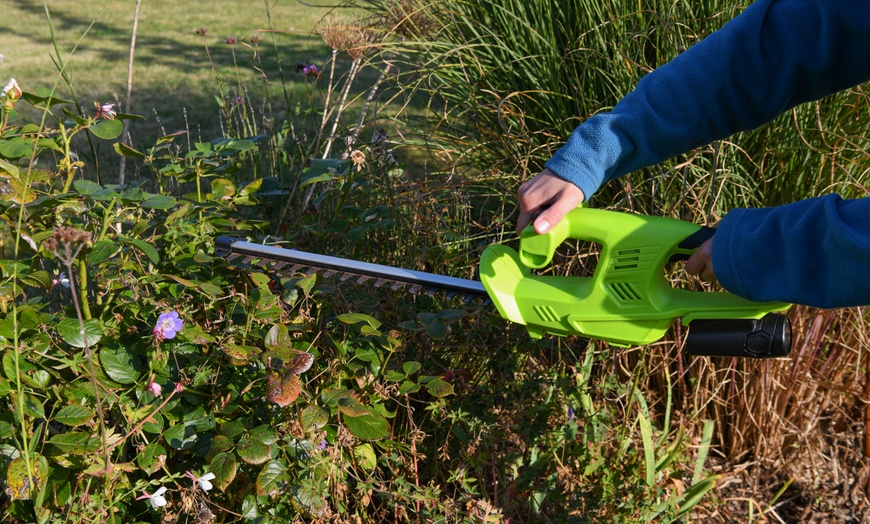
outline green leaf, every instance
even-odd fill
[[[215,477],[214,482],[215,486],[222,491],[226,491],[226,489],[232,482],[235,478],[238,466],[235,455],[231,452],[222,452],[214,456],[210,463],[210,472],[214,473]]]
[[[426,329],[428,336],[434,340],[442,340],[446,338],[448,333],[448,327],[442,320],[436,320],[426,325]]]
[[[163,436],[167,443],[174,449],[183,450],[189,449],[195,445],[198,435],[196,428],[191,424],[182,422],[174,425],[164,432]]]
[[[399,393],[405,395],[415,393],[419,391],[422,387],[417,383],[409,380],[405,380],[400,386],[399,389]]]
[[[70,426],[75,426],[83,424],[93,419],[94,417],[94,413],[89,407],[78,405],[70,405],[72,406],[67,406],[58,411],[53,417],[56,422]]]
[[[255,465],[264,463],[270,459],[271,451],[271,447],[249,436],[245,436],[240,439],[237,445],[236,451],[241,460],[249,464]]]
[[[374,318],[368,315],[359,313],[340,314],[337,318],[342,322],[348,324],[355,324],[363,322],[376,329],[381,326],[381,322]]]
[[[147,209],[169,209],[176,205],[177,199],[171,196],[165,195],[149,195],[141,202],[140,207]]]
[[[82,179],[78,179],[73,182],[73,187],[77,193],[84,195],[91,195],[99,192],[104,189],[101,185],[89,180]]]
[[[339,411],[345,415],[353,417],[365,415],[371,413],[368,409],[351,396],[339,398],[337,403]]]
[[[687,513],[701,500],[705,494],[715,487],[716,481],[719,477],[717,474],[689,487],[683,494],[682,500],[679,506],[680,508],[677,515],[678,517]]]
[[[79,323],[77,319],[67,318],[57,324],[56,329],[63,340],[72,346],[80,348],[84,348],[96,344],[102,337],[102,329],[98,320],[94,319],[84,321],[84,329]]]
[[[421,369],[421,363],[416,361],[409,361],[404,363],[403,364],[403,368],[405,375],[409,376],[415,373]]]
[[[300,422],[304,431],[310,431],[319,429],[323,427],[328,423],[329,415],[328,411],[316,405],[310,405],[304,409],[300,415]]]
[[[375,414],[366,414],[361,416],[355,417],[345,416],[343,420],[349,431],[354,435],[362,440],[377,440],[389,437],[390,431],[389,424],[386,418],[381,415]]]
[[[123,384],[134,384],[139,378],[142,367],[140,361],[124,346],[120,344],[113,344],[101,349],[99,355],[100,361],[107,376],[116,382]]]
[[[445,309],[437,312],[437,317],[443,320],[448,321],[454,321],[462,318],[467,316],[467,311],[463,310],[449,309]]]
[[[137,239],[126,239],[126,242],[134,246],[144,253],[151,261],[151,262],[155,264],[159,262],[159,255],[156,249],[150,244],[144,241]]]
[[[151,475],[157,471],[165,461],[167,456],[167,452],[163,446],[156,442],[151,442],[145,446],[142,450],[138,452],[136,459],[138,465],[147,475]]]
[[[43,404],[35,395],[29,394],[24,394],[24,412],[30,416],[39,419],[44,419],[46,418]]]
[[[645,480],[648,487],[652,487],[655,482],[656,467],[654,451],[652,439],[652,430],[649,422],[643,414],[638,414],[638,420],[640,425],[642,440],[644,448]]]
[[[58,434],[51,437],[47,442],[55,446],[64,453],[83,454],[93,452],[101,448],[100,439],[88,432],[68,432],[66,433]]]
[[[249,434],[250,437],[266,445],[270,445],[276,443],[279,437],[276,431],[268,425],[264,424],[252,429]]]
[[[131,147],[121,142],[116,142],[114,145],[114,149],[119,155],[127,157],[146,158],[146,155]]]
[[[280,493],[280,482],[286,470],[285,466],[280,461],[274,460],[270,460],[263,468],[256,480],[256,486],[257,494],[261,496],[266,496],[275,495]]]
[[[374,450],[371,444],[367,443],[357,446],[353,449],[354,457],[360,466],[367,471],[373,471],[377,466],[377,458]]]
[[[47,271],[33,271],[35,272],[20,275],[20,278],[23,284],[30,287],[39,288],[50,290],[52,286],[51,277]]]
[[[0,139],[0,155],[10,159],[15,159],[29,156],[33,153],[34,147],[33,145],[28,143],[23,139],[19,137],[11,139]]]
[[[437,378],[427,382],[426,387],[427,391],[434,397],[439,398],[454,394],[454,390],[453,385],[439,378]]]
[[[218,178],[211,181],[211,190],[213,195],[219,199],[226,197],[233,197],[236,193],[236,187],[231,181],[223,178]]]
[[[96,137],[105,140],[112,140],[117,138],[123,133],[123,123],[117,120],[102,120],[88,128]]]
[[[87,257],[88,262],[91,264],[99,264],[107,260],[117,253],[120,248],[118,243],[111,240],[103,240],[95,243]]]

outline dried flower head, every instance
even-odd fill
[[[200,36],[204,38],[205,37],[207,33],[207,29],[203,27],[201,27],[196,30],[196,33]]]
[[[238,41],[236,37],[232,36],[228,36],[225,40],[224,38],[224,42],[231,46],[237,44]]]
[[[434,7],[431,3],[424,4],[415,0],[384,0],[383,6],[384,18],[389,30],[407,38],[418,38],[430,36],[437,31],[436,17],[433,11]]]
[[[351,153],[350,157],[354,165],[358,167],[358,168],[364,165],[366,160],[365,154],[359,150],[355,150]]]
[[[353,61],[361,60],[371,48],[374,35],[370,29],[363,26],[359,20],[354,20],[338,17],[329,17],[319,26],[316,31],[328,46],[335,51],[346,51]]]
[[[255,46],[259,44],[260,38],[258,34],[254,34],[251,38],[251,44]]]

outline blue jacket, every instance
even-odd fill
[[[859,84],[870,79],[870,0],[758,0],[720,29],[640,80],[639,84],[609,112],[594,115],[579,126],[545,166],[582,189],[588,199],[604,182],[741,131],[756,128],[795,106]],[[713,243],[713,268],[722,287],[738,295],[757,301],[775,300],[831,308],[870,304],[870,199],[844,200],[835,194],[772,208],[731,210],[720,223]]]

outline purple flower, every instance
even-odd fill
[[[311,64],[304,67],[303,72],[306,78],[311,77],[317,77],[321,74],[319,68],[315,65]]]
[[[328,443],[326,439],[322,439],[320,443],[316,447],[320,450],[325,450],[328,445]]]
[[[568,407],[568,412],[567,410],[568,415],[568,419],[569,421],[573,419],[574,417],[574,411],[572,407]]]
[[[173,311],[174,312],[167,312],[160,315],[154,328],[153,331],[155,338],[159,341],[173,339],[182,328],[183,326],[183,322],[179,317],[178,313]]]

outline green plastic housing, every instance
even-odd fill
[[[702,227],[680,220],[581,207],[572,211],[546,235],[537,235],[530,225],[521,234],[519,253],[503,245],[490,245],[481,256],[480,279],[503,318],[526,326],[531,337],[540,338],[545,334],[574,335],[606,341],[619,346],[645,345],[660,340],[678,317],[688,324],[695,319],[737,319],[760,318],[768,313],[787,309],[791,305],[777,302],[759,303],[750,301],[724,291],[718,292],[693,291],[673,288],[664,276],[664,267],[674,254],[690,255],[695,249],[681,249],[678,245]],[[532,269],[540,269],[550,264],[556,248],[569,238],[594,242],[603,245],[593,276],[585,277],[532,275]]]

